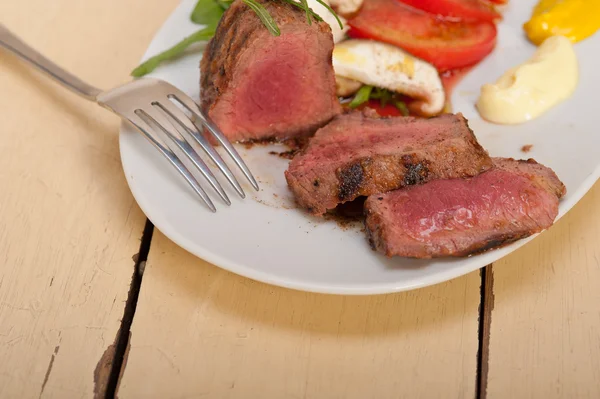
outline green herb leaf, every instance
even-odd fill
[[[351,108],[355,108],[361,105],[369,100],[371,93],[373,89],[373,86],[365,85],[364,84],[358,91],[349,105]]]
[[[283,0],[283,1],[300,9],[305,10],[304,6],[296,1],[292,0]],[[312,17],[313,18],[318,21],[323,21],[323,19],[309,7],[309,11]]]
[[[313,18],[319,22],[322,22],[323,20],[320,16],[311,9],[312,18]]]
[[[394,105],[395,105],[398,110],[400,111],[403,116],[407,116],[409,115],[409,111],[406,105],[403,101],[395,101]]]
[[[192,22],[199,24],[216,27],[224,12],[223,7],[215,0],[198,0],[198,1],[190,17]]]
[[[306,16],[308,24],[311,25],[312,23],[311,14],[311,9],[308,5],[307,0],[300,0],[303,9],[304,9]]]
[[[190,18],[194,23],[207,25],[207,27],[187,37],[171,48],[147,60],[132,71],[131,75],[135,77],[141,77],[151,72],[161,63],[176,57],[182,53],[188,47],[193,43],[210,40],[214,36],[216,27],[222,16],[224,11],[229,7],[234,0],[198,0]],[[259,3],[254,0],[241,0],[255,12],[270,33],[274,36],[280,36],[281,33],[275,21],[262,4]],[[308,6],[307,0],[300,0],[300,3],[293,0],[281,0],[287,3],[304,10],[306,13],[308,23],[311,24],[311,17],[318,21],[324,20]],[[344,28],[336,13],[322,0],[316,0],[321,4],[330,12],[334,15],[340,27]],[[362,103],[368,100],[368,94],[367,99],[362,101]]]
[[[315,0],[319,3],[325,7],[336,19],[341,30],[342,28],[343,30],[343,25],[336,12],[326,3],[322,0]]]
[[[384,107],[393,99],[394,95],[395,94],[386,89],[380,89],[379,94],[380,106]]]
[[[370,99],[375,99],[379,100],[381,107],[385,107],[390,102],[394,103],[396,102],[395,98],[396,98],[397,93],[394,92],[387,89],[376,87],[373,91],[370,96]]]
[[[155,56],[152,57],[140,65],[131,72],[131,75],[135,77],[140,77],[152,72],[160,63],[174,58],[184,52],[191,44],[209,40],[213,37],[215,32],[214,27],[207,27],[187,37],[172,47]]]
[[[265,26],[273,36],[280,36],[280,31],[276,23],[272,17],[264,7],[259,3],[254,0],[243,0],[244,3],[254,11],[261,20]]]
[[[233,0],[216,0],[216,1],[223,10],[227,10],[233,2]]]

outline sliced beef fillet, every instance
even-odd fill
[[[208,44],[201,62],[201,106],[231,141],[250,141],[296,137],[310,135],[342,111],[337,98],[332,60],[333,41],[331,31],[327,23],[314,21],[309,25],[303,12],[282,1],[258,0],[276,21],[281,32],[280,36],[272,36],[254,12],[239,0],[235,0],[225,13],[219,23],[214,37]]]
[[[287,182],[299,205],[316,215],[320,215],[342,203],[353,200],[360,196],[367,196],[437,179],[457,178],[474,176],[492,167],[492,162],[487,153],[478,143],[463,115],[445,115],[428,119],[420,119],[409,117],[375,118],[357,112],[338,116],[317,132],[303,152],[294,157],[285,174]]]
[[[497,158],[493,160],[496,167],[475,177],[466,179],[438,180],[425,184],[369,197],[365,203],[367,233],[372,247],[387,255],[421,258],[449,256],[463,256],[501,246],[541,231],[551,226],[557,216],[559,199],[565,194],[565,187],[552,170],[532,160],[524,161]]]

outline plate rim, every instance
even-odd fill
[[[124,151],[124,138],[130,131],[139,134],[126,122],[122,120],[119,130],[119,149],[121,162],[127,183],[134,199],[144,214],[163,235],[185,251],[200,259],[224,270],[259,282],[304,292],[340,295],[377,295],[403,292],[431,286],[457,278],[482,268],[516,251],[546,231],[546,230],[521,240],[509,246],[497,249],[478,256],[491,260],[484,262],[475,262],[441,271],[425,279],[421,279],[416,282],[401,284],[397,281],[388,283],[379,283],[359,286],[349,285],[340,286],[323,283],[300,281],[255,269],[227,259],[204,248],[193,244],[192,240],[180,234],[171,223],[153,210],[134,178],[125,159],[127,156]],[[552,227],[586,195],[600,177],[600,162],[593,171],[585,178],[576,191],[572,193],[562,205]],[[182,0],[179,4],[167,17],[149,42],[140,62],[148,58],[148,53],[153,42],[162,34],[169,20],[191,1]]]

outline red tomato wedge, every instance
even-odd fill
[[[489,2],[497,4],[507,4],[508,2],[508,0],[488,0]]]
[[[460,82],[471,70],[475,66],[468,66],[458,69],[450,70],[443,72],[440,76],[444,90],[446,94],[447,99],[450,99],[452,93],[454,89]]]
[[[374,100],[370,99],[367,102],[356,108],[360,110],[366,107],[370,108],[376,111],[379,115],[383,117],[392,116],[402,116],[401,111],[397,107],[392,104],[388,104],[384,106],[382,106],[379,100]]]
[[[501,19],[501,15],[494,8],[492,4],[478,0],[401,0],[401,2],[421,10],[444,17],[448,17],[459,18],[463,20],[473,20],[492,21]]]
[[[357,16],[347,22],[351,28],[348,34],[352,37],[371,39],[380,41],[395,45],[420,58],[432,64],[441,71],[472,65],[478,62],[492,51],[496,42],[496,26],[492,23],[483,21],[475,22],[457,22],[443,21],[428,13],[415,9],[396,0],[365,0],[363,5]]]

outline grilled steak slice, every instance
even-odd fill
[[[305,150],[294,158],[285,174],[287,182],[299,205],[316,215],[320,215],[342,203],[353,200],[360,196],[366,196],[438,179],[469,177],[491,168],[492,163],[487,153],[478,143],[463,115],[444,115],[429,119],[420,119],[409,117],[373,118],[357,112],[339,116],[316,133]]]
[[[511,159],[494,159],[495,168],[472,178],[434,181],[424,185],[407,188],[369,197],[365,203],[367,233],[372,247],[389,256],[397,255],[407,257],[426,258],[446,256],[463,256],[501,246],[541,231],[552,225],[558,213],[558,201],[565,193],[565,187],[552,170],[532,160],[518,161]]]
[[[342,110],[335,93],[336,89],[332,60],[333,41],[331,31],[327,23],[314,21],[308,26],[305,14],[300,10],[282,1],[258,0],[277,22],[281,35],[276,37],[271,35],[255,13],[240,0],[235,0],[224,14],[217,27],[215,36],[208,44],[201,62],[201,106],[231,141],[252,141],[265,139],[297,137],[312,134]]]

